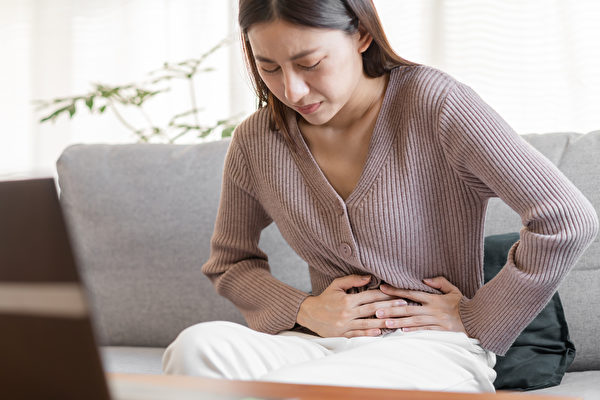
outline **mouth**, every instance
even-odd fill
[[[295,106],[296,110],[302,114],[310,114],[314,112],[320,107],[321,103],[322,102],[316,102],[318,103],[314,103],[304,106]]]

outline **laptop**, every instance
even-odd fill
[[[110,400],[110,395],[95,340],[84,288],[79,277],[59,202],[53,178],[0,182],[0,392],[5,399],[73,399]]]
[[[122,383],[115,386],[108,385],[96,342],[85,289],[79,275],[68,232],[62,212],[53,178],[0,182],[0,398],[7,399],[109,400],[115,396],[122,400],[131,399],[238,399],[243,397],[202,393],[183,389],[167,388],[149,384]]]

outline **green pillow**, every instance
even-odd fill
[[[563,376],[575,356],[575,345],[570,341],[568,329],[559,295],[555,293],[548,304],[522,332],[508,351],[505,356],[497,356],[497,362],[494,368],[498,374],[494,383],[495,389],[516,390],[531,390],[544,388],[560,384]],[[515,242],[519,240],[519,232],[487,236],[484,242],[484,282],[491,280],[501,269],[505,265],[509,250]]]

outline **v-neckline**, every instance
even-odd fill
[[[353,190],[345,200],[340,196],[321,169],[309,148],[299,128],[297,118],[298,114],[289,108],[287,112],[287,120],[290,134],[300,152],[296,153],[296,161],[307,182],[326,204],[333,204],[340,203],[348,206],[358,201],[368,190],[374,181],[385,160],[393,142],[393,132],[386,123],[388,104],[391,100],[395,76],[401,68],[396,68],[391,71],[382,103],[371,135],[367,157],[360,176]]]

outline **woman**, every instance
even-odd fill
[[[493,391],[495,354],[504,354],[519,333],[545,305],[566,273],[597,233],[598,221],[594,209],[583,196],[550,162],[523,141],[473,90],[439,70],[405,61],[391,51],[371,0],[240,0],[239,20],[247,62],[260,100],[260,108],[237,128],[226,157],[220,206],[211,245],[211,257],[202,268],[220,294],[230,299],[243,313],[250,328],[226,322],[201,323],[187,329],[168,347],[163,360],[164,372],[226,378],[413,389],[468,391]],[[499,196],[522,216],[521,239],[509,251],[507,264],[494,280],[482,286],[482,237],[487,199]],[[273,221],[292,248],[310,265],[312,295],[291,287],[270,276],[267,259],[257,246],[261,231]]]

